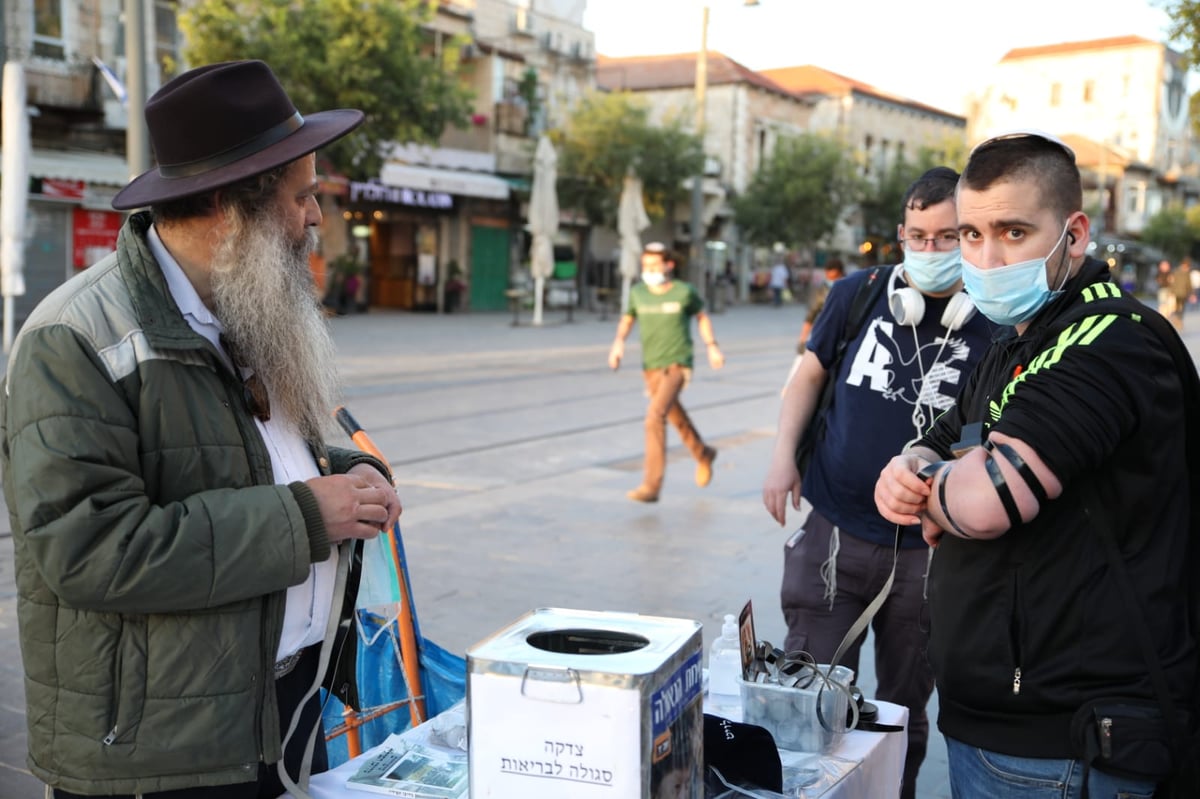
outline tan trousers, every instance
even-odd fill
[[[645,446],[643,486],[656,493],[660,490],[665,469],[666,447],[666,423],[668,418],[678,432],[683,444],[697,461],[704,457],[705,445],[680,402],[679,397],[690,376],[690,370],[678,364],[661,369],[644,370],[643,374],[649,399],[645,420]]]

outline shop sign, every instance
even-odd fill
[[[443,192],[389,186],[376,182],[366,182],[350,181],[350,202],[384,203],[412,207],[446,210],[453,210],[453,195]]]
[[[83,200],[85,193],[85,183],[81,181],[50,178],[40,178],[40,194],[45,197],[57,199],[72,200]]]
[[[111,211],[103,211],[74,208],[73,213],[73,266],[78,269],[86,268],[116,249],[117,241],[122,221],[122,214]]]

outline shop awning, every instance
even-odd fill
[[[493,199],[508,199],[511,187],[505,180],[494,175],[424,167],[393,163],[387,163],[381,168],[380,181],[386,185],[430,191],[444,192],[457,195]]]
[[[29,172],[31,177],[78,181],[95,184],[115,186],[124,186],[130,178],[127,162],[124,157],[106,153],[50,150],[34,148],[29,163]]]

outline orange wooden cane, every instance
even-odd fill
[[[411,598],[408,593],[407,582],[403,577],[404,568],[394,530],[388,530],[387,535],[400,594],[398,623],[402,665],[410,693],[409,699],[390,704],[371,713],[356,714],[350,707],[346,708],[344,724],[330,733],[329,737],[334,737],[344,731],[347,736],[347,746],[350,757],[354,757],[361,753],[361,743],[357,728],[368,721],[400,707],[403,703],[409,705],[411,721],[414,727],[424,721],[426,712],[419,665],[418,644],[414,630]],[[363,451],[377,458],[391,470],[386,458],[344,406],[336,409],[335,418],[358,447]]]

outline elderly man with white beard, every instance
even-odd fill
[[[14,537],[21,647],[25,677],[30,768],[58,798],[101,795],[174,799],[275,797],[327,767],[317,688],[323,684],[354,705],[353,646],[340,622],[352,609],[362,542],[394,524],[402,509],[384,464],[364,454],[323,443],[338,396],[333,346],[307,266],[320,221],[314,151],[358,127],[362,112],[346,109],[300,115],[266,63],[242,60],[196,68],[163,85],[144,109],[159,166],[132,180],[112,202],[117,209],[150,208],[127,219],[115,252],[51,293],[30,315],[14,345],[3,390],[1,464]]]

